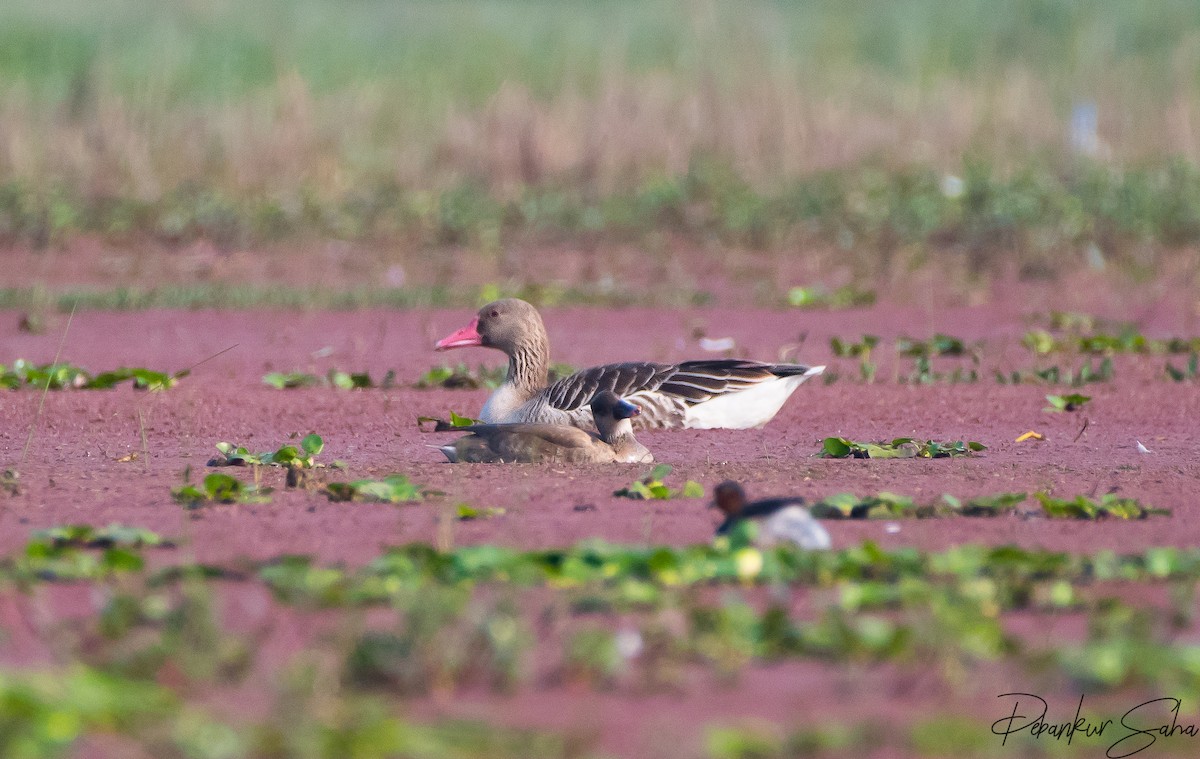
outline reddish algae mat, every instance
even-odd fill
[[[291,312],[82,312],[56,316],[41,335],[19,330],[19,313],[0,313],[0,362],[69,363],[96,373],[124,366],[190,373],[168,390],[18,390],[0,392],[0,460],[20,474],[17,492],[0,496],[0,556],[19,553],[36,530],[67,524],[125,524],[151,529],[178,545],[146,552],[152,566],[183,560],[232,565],[303,553],[320,563],[362,567],[391,546],[422,542],[446,548],[490,544],[528,550],[567,547],[595,537],[616,544],[686,546],[710,542],[718,517],[706,497],[639,502],[613,494],[650,470],[648,465],[450,465],[436,448],[459,433],[421,430],[418,416],[477,415],[489,390],[417,389],[422,374],[441,363],[501,366],[502,354],[477,348],[435,355],[432,343],[468,321],[470,310]],[[726,355],[705,352],[699,338],[732,339],[734,357],[827,365],[826,375],[801,386],[774,420],[760,430],[656,430],[637,435],[661,463],[670,464],[669,486],[697,481],[708,494],[719,481],[736,478],[753,496],[801,496],[813,503],[842,492],[863,498],[889,492],[931,504],[947,493],[960,501],[1010,492],[1099,500],[1108,493],[1171,513],[1143,519],[1052,519],[1035,512],[1032,497],[1019,511],[990,518],[967,517],[822,520],[837,551],[871,541],[884,550],[944,551],[967,544],[1081,553],[1137,553],[1156,547],[1200,546],[1200,379],[1171,380],[1164,366],[1185,367],[1189,356],[1142,352],[1036,354],[1021,343],[1028,330],[1048,327],[1042,315],[1002,303],[935,310],[884,305],[850,311],[556,308],[543,310],[555,361],[579,367],[620,360],[670,361]],[[789,661],[753,664],[731,679],[688,669],[669,687],[594,688],[545,673],[501,695],[480,686],[412,698],[408,706],[417,718],[452,716],[568,732],[593,751],[622,756],[724,756],[705,726],[749,721],[764,730],[877,721],[898,729],[943,713],[960,714],[997,755],[1007,755],[991,727],[1013,703],[996,697],[1032,687],[1022,672],[983,664],[966,680],[914,674],[912,667]],[[222,440],[268,452],[313,432],[322,437],[321,467],[300,488],[285,488],[283,469],[261,468],[261,484],[276,488],[268,501],[185,509],[172,500],[172,488],[218,470],[251,480],[251,469],[208,467]],[[818,456],[829,436],[856,441],[978,441],[987,449],[957,458],[835,459]],[[330,501],[320,484],[395,474],[440,494],[406,505]],[[1164,307],[1096,315],[1132,324],[1150,340],[1200,334],[1195,312]],[[49,656],[12,596],[0,610],[3,661],[30,664]],[[270,372],[302,372],[322,378],[334,370],[368,374],[376,387],[344,391],[327,385],[280,390],[262,382]],[[1083,385],[1000,382],[995,375],[1097,366],[1107,357],[1112,377]],[[1085,623],[1077,616],[1025,619],[1015,611],[1006,624],[1036,639],[1081,638]],[[899,338],[928,339],[940,333],[964,340],[967,356],[934,356],[925,367],[893,348]],[[282,660],[312,632],[279,608],[270,661]],[[930,753],[957,743],[866,742],[848,752],[883,756]],[[232,626],[271,600],[265,591],[230,590]],[[853,344],[865,335],[879,336],[865,381],[862,357],[834,356],[830,338]],[[1070,685],[1050,707],[1068,722],[1081,690]],[[1073,411],[1051,412],[1046,395],[1088,395]],[[87,602],[65,586],[48,595],[51,609]],[[453,519],[458,504],[497,510],[489,519]],[[1085,704],[1084,712],[1119,715],[1133,704],[1118,700],[1110,709]],[[828,590],[796,590],[792,603],[803,605]],[[1190,742],[1162,742],[1153,752],[1188,751]],[[1112,741],[1095,740],[1083,745],[1099,757]],[[752,604],[764,603],[766,592],[747,588]]]

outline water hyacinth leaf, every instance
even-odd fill
[[[679,495],[684,498],[702,498],[706,495],[703,486],[699,483],[692,480],[687,480]]]
[[[113,523],[104,528],[94,528],[86,524],[58,526],[36,531],[32,535],[32,539],[47,542],[57,547],[70,546],[89,548],[173,546],[152,530]]]
[[[918,441],[911,438],[896,438],[889,442],[863,443],[849,440],[845,438],[824,438],[819,456],[826,458],[858,458],[885,459],[922,457],[927,458],[943,458],[965,456],[988,449],[983,443],[958,441],[943,443],[935,441]]]
[[[394,500],[392,487],[389,483],[381,481],[360,480],[350,483],[354,499],[365,501],[390,502]]]
[[[901,356],[913,358],[926,358],[940,356],[960,356],[966,354],[966,344],[962,339],[938,333],[928,340],[920,340],[904,337],[898,338],[895,342],[896,353]]]
[[[318,454],[322,451],[324,446],[323,439],[315,433],[310,433],[301,440],[301,448],[310,456],[314,456]]]
[[[829,518],[846,519],[858,517],[865,514],[866,509],[855,495],[851,493],[839,493],[823,499],[814,504],[811,508],[812,515],[819,518]]]
[[[645,500],[665,500],[678,497],[697,498],[705,496],[703,486],[690,480],[686,482],[681,490],[676,490],[666,485],[663,481],[672,471],[672,466],[665,464],[656,464],[647,475],[614,492],[614,496]]]
[[[433,367],[417,380],[415,387],[419,389],[425,389],[438,387],[448,389],[476,389],[483,388],[494,389],[503,382],[506,372],[506,367],[489,368],[482,365],[473,370],[462,362],[455,366],[444,365]]]
[[[315,433],[311,433],[302,439],[299,447],[287,443],[273,452],[252,453],[245,447],[222,441],[215,445],[220,454],[207,462],[209,466],[262,466],[301,467],[308,468],[325,466],[315,462],[314,457],[324,449],[323,439]]]
[[[838,458],[844,458],[849,456],[852,450],[850,441],[844,438],[829,437],[824,439],[823,444],[823,449],[825,457]]]
[[[468,521],[480,519],[487,519],[506,514],[505,509],[493,507],[474,507],[466,503],[460,503],[455,507],[456,517],[462,521]]]
[[[258,488],[251,484],[247,484],[230,475],[214,471],[205,477],[200,487],[188,484],[172,489],[172,498],[189,509],[197,508],[205,503],[257,503],[266,501],[271,488]]]
[[[1029,331],[1022,339],[1022,344],[1032,352],[1039,355],[1045,355],[1060,350],[1060,345],[1053,335],[1044,330],[1039,329]]]
[[[299,450],[296,446],[290,445],[284,445],[271,454],[261,457],[264,464],[274,464],[282,466],[288,466],[296,464],[301,459]]]
[[[1027,499],[1027,492],[1015,492],[1013,493],[1003,493],[993,496],[982,496],[969,499],[965,504],[960,504],[955,507],[963,516],[996,516],[1014,511],[1022,503]]]
[[[404,475],[392,474],[380,480],[363,479],[350,482],[336,482],[327,484],[322,491],[330,500],[336,502],[355,501],[397,503],[420,501],[427,495],[432,495],[433,492],[411,482]]]
[[[315,386],[320,384],[320,378],[313,374],[294,372],[288,373],[272,372],[265,375],[261,380],[266,384],[280,390]]]
[[[453,411],[450,411],[450,424],[454,427],[465,427],[481,423],[477,420],[464,415],[460,415]]]
[[[1115,518],[1127,520],[1142,519],[1157,515],[1169,516],[1171,510],[1146,507],[1135,499],[1122,497],[1110,493],[1106,494],[1098,501],[1093,500],[1084,495],[1079,495],[1072,499],[1060,499],[1039,491],[1035,496],[1040,504],[1045,515],[1051,518],[1068,518],[1093,520],[1107,518]]]
[[[878,459],[897,458],[912,458],[917,456],[918,452],[915,446],[899,447],[894,447],[890,444],[873,444],[869,443],[860,447],[866,458]]]
[[[1046,395],[1045,397],[1049,405],[1042,410],[1049,412],[1070,412],[1080,409],[1090,401],[1091,397],[1076,393],[1066,395]]]
[[[14,389],[24,386],[29,386],[55,390],[68,389],[100,390],[110,389],[130,380],[134,389],[158,391],[172,388],[179,379],[188,375],[187,370],[172,374],[141,368],[121,368],[92,375],[87,370],[67,364],[53,364],[35,365],[23,359],[17,359],[10,369],[0,364],[0,387]]]
[[[206,493],[211,500],[230,503],[234,501],[241,490],[242,483],[232,476],[222,473],[211,473],[204,478],[203,485]]]
[[[336,389],[347,390],[354,389],[355,384],[349,373],[331,369],[327,375],[327,379],[330,385]]]

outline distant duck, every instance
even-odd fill
[[[601,391],[591,400],[590,411],[596,422],[598,433],[590,433],[576,427],[557,424],[516,423],[508,424],[482,424],[459,428],[469,434],[439,448],[452,463],[651,463],[654,456],[634,438],[631,420],[641,412],[637,406],[620,398],[612,391]]]
[[[592,424],[587,403],[600,390],[610,390],[643,409],[638,421],[639,428],[721,428],[742,429],[760,427],[772,419],[795,389],[807,379],[824,372],[824,366],[811,367],[797,364],[771,364],[739,359],[698,360],[672,364],[633,362],[603,365],[580,371],[547,387],[551,348],[542,319],[532,304],[511,297],[490,303],[467,325],[436,343],[437,351],[478,345],[503,351],[510,359],[506,379],[492,394],[479,413],[483,421],[491,423],[548,423],[587,427]]]
[[[757,542],[766,545],[789,542],[806,549],[829,549],[832,543],[829,534],[804,506],[804,498],[796,497],[773,498],[748,503],[744,490],[736,481],[725,481],[715,487],[713,505],[722,511],[726,518],[716,530],[717,535],[727,534],[743,520],[754,520],[758,525]]]

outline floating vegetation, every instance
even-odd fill
[[[1046,395],[1045,397],[1048,404],[1042,411],[1059,413],[1064,412],[1071,412],[1082,409],[1085,405],[1091,401],[1091,397],[1077,393],[1065,395]]]
[[[405,475],[393,474],[379,480],[363,479],[347,482],[333,482],[325,485],[323,491],[331,501],[338,502],[358,501],[367,502],[402,503],[419,501],[435,493],[411,482]]]
[[[966,456],[988,449],[983,443],[958,441],[948,442],[925,441],[904,437],[878,443],[863,443],[840,437],[830,437],[824,439],[819,455],[824,458],[870,458],[874,459],[895,458],[945,458]]]
[[[172,490],[172,498],[187,509],[195,509],[208,504],[261,503],[269,501],[268,497],[273,488],[260,488],[253,484],[245,483],[230,475],[222,473],[210,473],[204,477],[201,485],[197,486],[187,483]]]
[[[227,442],[218,442],[215,446],[220,454],[207,462],[207,466],[272,466],[310,468],[319,466],[314,458],[324,450],[323,438],[315,433],[310,433],[300,440],[299,445],[286,444],[271,452],[251,453],[246,447]]]
[[[665,464],[658,464],[645,476],[614,492],[614,496],[645,500],[665,500],[679,497],[684,498],[702,498],[705,494],[703,486],[692,480],[687,480],[681,489],[675,489],[668,486],[663,482],[672,470],[672,466]]]
[[[23,359],[18,359],[10,366],[0,365],[0,387],[11,389],[26,387],[55,390],[71,389],[86,390],[97,390],[110,389],[125,382],[131,382],[133,389],[155,391],[165,390],[175,386],[180,379],[189,375],[189,369],[172,374],[141,368],[122,368],[93,375],[82,367],[61,363],[36,365]]]
[[[395,385],[395,370],[389,370],[380,382],[376,383],[367,372],[348,372],[331,368],[323,377],[311,373],[297,372],[271,372],[263,376],[262,383],[279,390],[326,386],[341,390],[348,390],[378,388],[388,389]]]

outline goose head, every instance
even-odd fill
[[[535,308],[527,302],[516,298],[507,298],[492,302],[482,307],[470,323],[434,344],[438,351],[464,347],[477,346],[493,348],[512,356],[531,350],[545,354],[548,341],[542,320]]]

